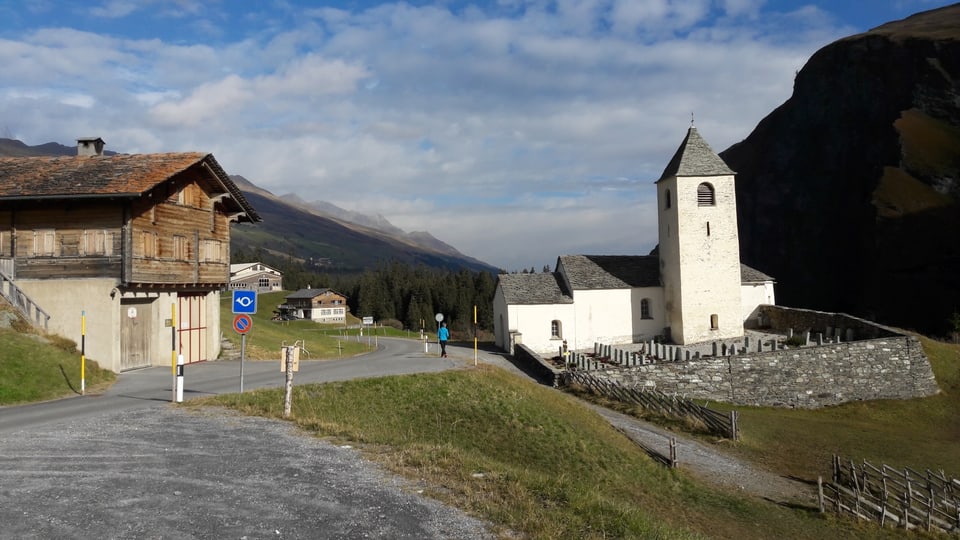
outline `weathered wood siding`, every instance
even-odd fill
[[[130,283],[221,285],[229,283],[229,220],[212,194],[208,191],[201,176],[189,171],[177,179],[173,189],[165,188],[163,193],[157,193],[134,204],[130,226],[132,258],[129,279]],[[153,205],[154,200],[162,201]]]
[[[57,206],[52,204],[48,207],[29,207],[14,211],[4,211],[0,218],[0,242],[5,242],[0,248],[15,257],[15,272],[18,279],[53,279],[99,277],[115,277],[119,279],[122,259],[122,209],[115,205],[103,204],[84,204]]]
[[[162,285],[196,285],[206,288],[222,286],[229,282],[229,218],[224,211],[213,183],[198,168],[189,170],[137,200],[45,202],[0,209],[0,257],[13,257],[16,277],[20,279],[52,279],[110,277],[127,284]]]

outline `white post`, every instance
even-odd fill
[[[184,382],[184,357],[181,353],[177,358],[176,377],[176,402],[180,404],[183,400]]]

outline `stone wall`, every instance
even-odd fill
[[[813,335],[820,334],[829,339],[839,336],[844,340],[849,341],[861,339],[869,339],[902,335],[895,330],[864,319],[841,313],[833,313],[771,305],[762,305],[758,311],[763,325],[775,331],[785,333],[790,330],[799,335],[809,331]]]
[[[648,387],[689,397],[746,405],[815,408],[852,401],[875,399],[905,399],[932,395],[939,391],[930,365],[917,338],[847,315],[765,306],[771,327],[779,329],[792,328],[804,331],[852,332],[856,336],[881,336],[870,339],[828,343],[820,345],[723,356],[705,356],[684,361],[663,362],[625,367],[599,367],[593,373],[629,386]]]
[[[545,361],[536,353],[521,343],[517,343],[514,348],[514,358],[518,367],[540,383],[555,387],[559,385],[560,377],[562,371],[556,369]]]

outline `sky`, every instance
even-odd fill
[[[407,231],[427,231],[466,254],[508,271],[553,266],[559,254],[647,254],[656,244],[655,184],[692,122],[717,153],[748,136],[759,121],[791,96],[794,77],[814,52],[835,40],[951,2],[932,0],[516,0],[460,1],[134,0],[0,0],[0,137],[19,139],[29,145],[57,142],[72,147],[78,137],[102,136],[109,150],[125,153],[196,151],[212,153],[228,173],[241,175],[277,195],[290,194],[385,218]]]

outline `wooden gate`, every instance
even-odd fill
[[[150,366],[151,341],[150,337],[153,324],[152,309],[152,300],[144,299],[123,299],[121,303],[121,347],[120,370],[123,371]]]
[[[193,363],[207,360],[207,344],[206,293],[179,293],[178,298],[178,353],[184,355],[184,363]]]

